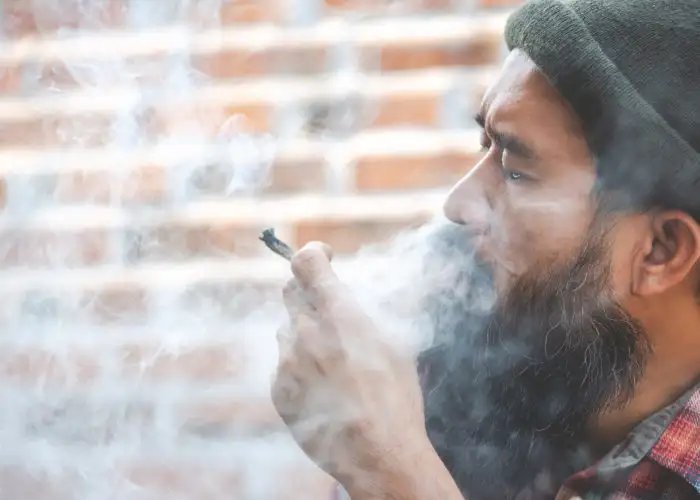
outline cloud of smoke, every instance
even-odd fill
[[[156,265],[166,246],[186,250],[191,243],[185,236],[148,231],[191,202],[217,198],[254,197],[271,182],[271,166],[283,138],[252,132],[244,116],[225,117],[197,99],[208,78],[194,69],[190,48],[198,33],[217,28],[224,0],[127,2],[71,0],[37,0],[23,7],[56,55],[31,67],[29,89],[47,106],[30,109],[43,120],[45,140],[56,143],[32,167],[54,174],[72,172],[85,195],[66,209],[72,186],[57,186],[52,177],[12,177],[0,246],[0,254],[14,262],[0,291],[8,299],[0,302],[4,334],[0,339],[0,364],[6,372],[0,382],[0,404],[8,409],[0,419],[0,496],[8,498],[53,498],[143,500],[154,498],[269,499],[297,487],[288,471],[311,466],[289,437],[264,417],[270,382],[277,360],[276,329],[286,321],[278,291],[232,281],[217,256],[189,268],[184,279],[171,277],[168,265]],[[417,230],[408,231],[337,262],[336,270],[377,324],[389,345],[416,353],[452,343],[463,314],[473,317],[490,313],[497,299],[477,263],[466,230],[439,218]],[[133,155],[146,148],[171,175],[162,207],[133,187],[151,174],[135,169]],[[145,55],[133,45],[134,57],[118,57],[98,46],[121,43],[111,28],[139,33],[145,43],[165,32],[173,46],[165,54]],[[105,292],[81,264],[93,254],[107,253],[107,258],[93,266],[120,286]],[[116,109],[116,113],[55,117],[51,110],[63,101],[78,107]],[[481,423],[490,412],[490,403],[474,382],[470,418]],[[352,71],[334,77],[335,91],[356,98],[357,74]],[[342,109],[328,118],[340,133],[348,133],[357,119]],[[466,451],[493,458],[509,452],[506,446],[476,444]],[[536,208],[543,212],[575,209],[554,194]],[[145,295],[130,285],[129,277],[147,266],[149,288]],[[253,273],[261,281],[288,265],[271,255],[269,264]],[[95,44],[96,57],[76,55],[77,41]],[[310,432],[334,415],[323,415],[304,423]],[[358,357],[381,371],[372,352],[361,351]],[[329,389],[321,379],[312,397],[325,398]],[[103,167],[96,176],[108,175],[107,187],[95,180],[95,164]],[[175,263],[187,262],[186,251],[166,257]],[[76,166],[75,157],[92,153],[92,161]],[[204,209],[187,214],[193,218],[213,215]],[[107,232],[107,249],[100,248],[100,232]],[[354,408],[343,408],[343,418],[354,419]],[[96,241],[86,250],[86,233]],[[66,238],[78,226],[84,233]],[[27,238],[26,231],[36,229],[37,237]],[[51,233],[64,235],[53,242]]]
[[[209,82],[194,68],[187,48],[197,32],[217,28],[223,0],[156,2],[125,2],[70,0],[38,0],[13,7],[33,21],[54,57],[39,58],[28,71],[27,90],[45,105],[26,109],[43,123],[43,141],[52,143],[32,166],[47,176],[11,175],[0,252],[10,265],[4,271],[2,318],[0,403],[6,410],[0,420],[0,495],[4,498],[146,499],[155,498],[233,498],[269,499],[285,490],[289,468],[310,466],[288,436],[268,430],[275,427],[254,410],[267,400],[269,383],[278,356],[274,333],[285,317],[276,293],[229,281],[217,271],[218,261],[191,268],[192,276],[206,275],[210,280],[198,287],[169,276],[168,267],[149,266],[147,294],[129,284],[147,254],[158,254],[169,236],[141,230],[195,199],[204,200],[211,191],[222,197],[253,197],[268,185],[279,139],[250,131],[245,118],[212,116],[210,106],[196,107],[196,92]],[[426,270],[427,239],[446,223],[439,221],[401,235],[385,245],[367,248],[336,268],[396,347],[420,350],[431,344],[434,333],[420,305],[426,291],[446,282],[452,263],[443,259]],[[164,207],[136,198],[134,183],[149,174],[134,169],[133,153],[149,149],[173,173]],[[98,45],[119,43],[120,34],[110,30],[125,30],[146,35],[167,32],[174,45],[172,52],[156,56],[118,57]],[[94,254],[108,254],[92,267],[121,286],[106,291],[81,264]],[[111,112],[56,117],[52,110],[67,102],[87,109],[103,107]],[[72,173],[84,196],[71,200],[71,186],[56,185],[56,174]],[[156,127],[162,111],[174,112],[176,126]],[[95,58],[74,52],[80,44],[95,44]],[[339,84],[354,86],[352,75],[344,75]],[[92,154],[93,162],[75,163],[75,158]],[[102,248],[101,232],[106,233],[107,248]],[[106,189],[99,176],[109,178]],[[319,398],[325,391],[319,380]],[[372,353],[361,353],[370,362]]]

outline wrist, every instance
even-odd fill
[[[336,478],[353,499],[370,499],[379,498],[397,500],[408,500],[414,497],[409,494],[417,489],[415,482],[418,474],[434,469],[436,465],[442,467],[442,463],[435,452],[426,435],[416,435],[408,437],[405,436],[393,443],[377,447],[377,452],[373,453],[371,459],[359,461],[350,469],[338,474]],[[406,490],[406,494],[402,494],[402,490]]]

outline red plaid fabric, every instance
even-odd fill
[[[556,500],[595,499],[640,500],[675,500],[700,499],[700,387],[696,387],[675,404],[652,417],[638,426],[629,438],[594,467],[577,474],[568,480],[556,496]]]

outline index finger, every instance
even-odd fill
[[[332,251],[328,245],[318,242],[311,242],[295,253],[291,260],[292,271],[304,290],[311,294],[317,306],[327,304],[339,292],[340,282],[331,265]]]

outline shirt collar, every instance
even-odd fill
[[[645,458],[649,458],[684,478],[700,493],[700,384],[688,391],[675,402],[649,417],[635,427],[626,440],[614,448],[601,460],[596,468],[598,473],[604,476],[635,465]]]

